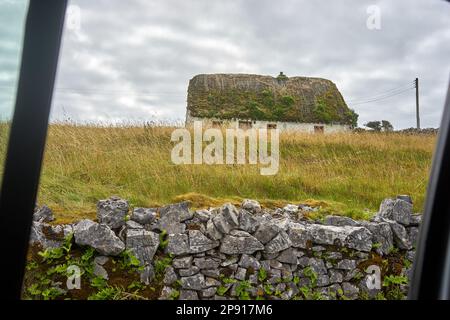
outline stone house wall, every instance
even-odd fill
[[[201,121],[204,128],[218,127],[222,126],[226,128],[237,129],[239,128],[244,129],[252,128],[259,129],[268,129],[275,128],[280,130],[280,132],[293,132],[316,133],[331,133],[348,132],[352,131],[351,125],[335,124],[311,123],[289,122],[268,121],[256,120],[237,119],[229,120],[217,119],[199,118],[188,116],[186,122],[186,127],[192,126],[194,121]]]

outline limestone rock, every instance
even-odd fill
[[[290,238],[293,247],[295,247],[305,249],[308,247],[308,242],[312,240],[308,231],[308,230],[307,226],[299,223],[291,223],[288,230],[288,234]]]
[[[342,284],[342,289],[345,296],[346,297],[350,299],[357,299],[359,294],[359,288],[351,283],[345,282]]]
[[[347,271],[344,276],[344,281],[349,282],[347,281],[351,281],[355,279],[360,278],[361,274],[362,274],[360,270],[358,269],[352,269],[354,270]]]
[[[291,204],[287,204],[282,210],[283,210],[283,212],[294,215],[295,214],[299,211],[299,207],[296,205]]]
[[[259,270],[261,266],[260,262],[255,258],[252,256],[245,254],[243,254],[240,259],[238,265],[243,268],[252,268],[255,270]]]
[[[333,283],[342,283],[344,278],[344,276],[342,272],[337,270],[331,269],[328,274],[329,274],[330,282]]]
[[[419,234],[419,228],[417,227],[409,227],[407,231],[408,235],[408,239],[411,244],[413,247],[417,245],[417,242]]]
[[[198,273],[200,270],[197,266],[193,266],[193,265],[186,269],[179,269],[178,272],[181,277],[187,277],[192,276]]]
[[[227,258],[223,261],[222,261],[220,265],[223,267],[226,267],[233,264],[237,263],[239,260],[238,256],[232,256]]]
[[[144,227],[143,225],[139,223],[132,220],[128,220],[130,221],[126,221],[125,225],[125,229],[143,229]]]
[[[165,271],[165,274],[163,279],[163,283],[166,285],[172,285],[177,279],[177,275],[174,270],[173,267],[169,266],[168,266]]]
[[[269,259],[270,264],[270,268],[275,269],[279,269],[280,271],[283,267],[283,264],[280,262],[274,259],[270,260]]]
[[[394,221],[387,220],[392,230],[394,238],[395,245],[399,248],[401,249],[408,250],[412,249],[412,244],[409,237],[405,227],[402,225]]]
[[[98,277],[100,277],[106,280],[110,279],[109,278],[107,270],[101,265],[94,263],[93,266],[93,274]]]
[[[204,288],[217,287],[221,285],[221,282],[218,280],[214,278],[208,277],[206,277],[205,280]]]
[[[69,234],[73,233],[73,225],[51,225],[44,223],[33,221],[31,228],[29,241],[31,245],[37,245],[42,247],[43,249],[60,247],[63,243],[65,239]]]
[[[205,279],[203,274],[199,273],[197,274],[192,276],[186,277],[181,277],[181,285],[183,289],[194,290],[202,290],[202,288],[204,288],[205,283]]]
[[[159,208],[159,214],[161,218],[165,216],[166,214],[170,213],[175,212],[178,217],[178,221],[183,222],[185,221],[193,218],[193,214],[189,209],[189,202],[185,201],[180,203],[172,204]]]
[[[280,233],[271,240],[265,245],[265,252],[270,254],[279,252],[289,248],[292,244],[288,234],[284,231],[281,231]]]
[[[330,279],[328,275],[327,274],[323,274],[318,276],[316,284],[319,287],[324,287],[329,285],[330,283]]]
[[[397,195],[396,199],[399,199],[407,202],[411,204],[413,204],[412,198],[408,195]]]
[[[372,240],[373,244],[377,244],[378,245],[375,249],[376,252],[381,255],[385,255],[389,253],[389,250],[393,247],[394,243],[393,237],[393,233],[390,226],[388,222],[369,222],[365,221],[360,223],[365,227],[372,233]]]
[[[97,206],[97,219],[100,224],[105,224],[112,229],[119,228],[125,224],[125,218],[128,212],[129,208],[128,201],[117,197],[112,197],[105,200],[98,201]]]
[[[185,224],[180,222],[181,216],[180,217],[180,212],[174,209],[172,210],[165,211],[164,215],[160,217],[160,218],[157,224],[157,228],[161,231],[165,231],[166,232],[170,235],[171,234],[179,234],[184,233],[186,229],[186,225]]]
[[[198,293],[196,291],[190,290],[181,290],[180,293],[179,300],[198,300]]]
[[[336,266],[337,269],[346,270],[352,270],[356,268],[357,264],[355,260],[346,259],[342,259],[344,260],[339,261]]]
[[[252,216],[247,210],[241,209],[239,212],[239,229],[243,230],[250,233],[254,233],[258,227],[259,223],[257,219]]]
[[[299,289],[298,288],[295,284],[291,283],[289,283],[288,282],[287,287],[283,293],[282,292],[281,298],[284,300],[289,300],[293,297],[297,295],[299,293]]]
[[[205,276],[217,279],[220,277],[220,271],[217,269],[202,269],[200,272]]]
[[[40,222],[50,222],[54,220],[55,219],[53,213],[51,209],[45,205],[41,206],[43,207],[37,208],[34,212],[33,217],[33,221]]]
[[[138,258],[142,265],[150,264],[159,245],[159,236],[156,232],[149,231],[142,229],[128,229],[126,235],[126,248],[131,250],[134,255]]]
[[[247,270],[244,268],[239,267],[236,272],[234,276],[234,278],[240,281],[246,280],[245,279]]]
[[[208,222],[209,218],[210,220],[211,215],[210,211],[206,210],[207,209],[203,209],[201,210],[196,210],[194,213],[194,218],[196,218],[201,222]]]
[[[206,237],[203,233],[198,230],[189,230],[189,249],[191,253],[198,253],[207,251],[219,246],[221,242],[212,240]]]
[[[239,226],[239,222],[238,217],[239,217],[239,213],[234,205],[229,203],[224,205],[220,208],[220,212],[213,218],[213,222],[218,231],[224,234],[229,234],[231,230],[235,229]]]
[[[372,235],[369,230],[363,227],[343,226],[331,226],[311,224],[307,228],[310,239],[313,239],[315,243],[326,245],[337,245],[347,247],[349,248],[367,252],[371,250],[372,246]]]
[[[327,254],[327,258],[330,259],[334,260],[338,260],[342,259],[342,253],[340,252],[328,252]]]
[[[231,255],[236,254],[252,254],[259,250],[263,250],[264,248],[263,244],[254,237],[247,233],[239,236],[226,235],[222,241],[220,248],[220,252]]]
[[[208,237],[214,240],[218,240],[222,239],[223,235],[222,234],[216,227],[211,218],[207,223],[206,226],[206,232],[205,232]]]
[[[422,219],[422,215],[420,214],[413,214],[412,216],[411,214],[410,225],[413,226],[419,226],[421,223]]]
[[[254,232],[254,237],[259,240],[262,244],[266,244],[267,243],[277,236],[278,234],[281,230],[280,228],[274,221],[270,220],[271,221],[265,221],[261,222],[259,227],[255,233]]]
[[[293,248],[289,248],[285,250],[281,252],[281,253],[276,259],[281,262],[284,263],[292,264],[293,265],[297,265],[298,263],[298,259],[300,254],[299,251]]]
[[[315,273],[319,275],[327,274],[327,269],[323,260],[322,259],[314,258],[309,258],[308,264]]]
[[[88,245],[92,247],[100,253],[100,254],[114,256],[119,254],[125,249],[125,245],[114,233],[106,224],[100,224],[87,219],[85,219],[77,223],[74,228],[74,234],[75,242],[79,245]]]
[[[102,266],[106,264],[109,260],[109,257],[105,256],[96,256],[94,259],[94,263]]]
[[[415,251],[413,250],[411,250],[407,252],[405,256],[406,260],[407,259],[411,262],[413,262],[415,257]]]
[[[331,286],[318,288],[314,291],[319,292],[323,300],[335,300],[340,294],[343,290],[342,287],[338,284],[332,284]]]
[[[298,264],[300,267],[304,267],[308,266],[309,262],[309,257],[305,256],[302,257],[298,259]]]
[[[411,203],[400,199],[388,199],[383,200],[380,206],[379,212],[377,214],[376,219],[383,219],[392,220],[399,223],[403,225],[409,225],[411,221],[411,216],[413,212],[412,211],[413,207]]]
[[[340,226],[357,226],[360,224],[359,223],[352,219],[348,217],[342,216],[336,216],[330,215],[325,217],[324,222],[325,225]]]
[[[134,208],[134,210],[133,210],[130,218],[131,220],[143,225],[152,223],[155,221],[156,217],[156,209],[152,208],[142,208],[138,207],[140,208]]]
[[[176,289],[174,289],[168,286],[164,286],[162,290],[161,291],[160,298],[159,296],[158,300],[166,300],[173,299],[174,294],[176,293]]]
[[[214,269],[218,268],[220,264],[220,260],[215,258],[195,258],[194,260],[194,264],[200,269]]]
[[[173,259],[172,264],[173,267],[179,269],[183,269],[188,268],[192,265],[193,257],[191,256],[185,256],[187,257],[182,257]]]
[[[261,206],[259,202],[255,200],[248,199],[244,199],[241,205],[241,207],[244,209],[252,213],[257,214],[261,212]]]
[[[203,290],[202,289],[201,296],[204,298],[209,298],[213,297],[216,293],[217,292],[217,288],[215,287],[211,287],[207,288]]]
[[[175,234],[169,234],[167,247],[166,249],[169,254],[177,255],[181,255],[186,254],[190,252],[188,235],[183,233],[177,233]]]

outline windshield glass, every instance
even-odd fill
[[[59,244],[74,230],[69,261],[86,253],[88,261],[110,261],[95,275],[81,265],[83,290],[54,292],[56,298],[99,299],[113,296],[155,299],[185,298],[336,299],[402,299],[406,294],[434,148],[448,83],[450,42],[449,4],[443,1],[345,1],[345,5],[338,1],[231,1],[94,1],[72,0],[68,8],[39,193],[36,232],[52,223],[58,242],[35,241],[44,247]],[[27,280],[29,298],[40,299],[48,286],[40,284],[31,274]],[[124,264],[136,272],[126,277],[116,266]],[[53,267],[65,259],[59,256],[50,263]],[[212,289],[197,285],[209,280]],[[32,258],[40,267],[42,254]],[[117,292],[116,283],[124,286]]]
[[[25,20],[28,1],[20,0],[2,0],[0,3],[0,19],[2,26],[0,29],[0,165],[2,169],[0,172],[0,184],[3,173],[3,164],[6,154],[8,135],[14,107],[16,91],[20,65],[20,61]]]

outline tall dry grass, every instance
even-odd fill
[[[114,194],[129,199],[132,206],[154,206],[184,199],[192,200],[194,206],[215,205],[223,201],[238,201],[243,198],[255,198],[267,205],[303,201],[309,199],[320,200],[332,210],[354,213],[365,209],[375,211],[383,198],[407,193],[413,197],[416,212],[422,210],[427,182],[436,136],[422,135],[380,134],[363,133],[351,134],[315,135],[295,133],[280,135],[280,169],[276,176],[262,176],[256,165],[174,165],[169,157],[174,144],[169,139],[174,128],[125,126],[120,127],[59,124],[50,126],[39,193],[39,202],[47,204],[55,210],[60,220],[70,220],[95,216],[95,205],[98,200]],[[4,154],[5,139],[1,140],[0,153]]]

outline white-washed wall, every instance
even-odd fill
[[[223,126],[229,128],[239,128],[239,122],[251,122],[252,128],[261,129],[268,128],[269,125],[276,125],[276,128],[280,130],[280,132],[295,132],[316,133],[316,127],[323,127],[323,133],[331,133],[348,132],[352,130],[351,125],[333,124],[309,123],[288,122],[270,121],[239,119],[225,120],[221,119],[192,117],[188,115],[186,121],[186,126],[191,126],[194,121],[202,121],[204,128],[212,127],[219,123]]]

